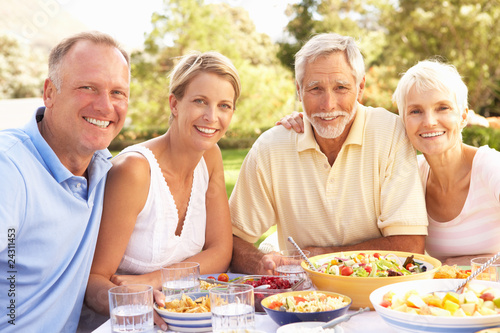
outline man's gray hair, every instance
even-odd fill
[[[306,63],[314,62],[319,56],[326,56],[336,52],[344,52],[346,55],[348,63],[352,69],[352,73],[356,81],[356,85],[359,85],[365,75],[365,66],[363,57],[355,41],[352,37],[344,36],[334,33],[324,33],[313,36],[295,55],[295,73],[296,81],[301,89],[305,72]]]

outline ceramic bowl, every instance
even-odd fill
[[[157,304],[153,304],[155,309],[168,325],[170,330],[180,332],[204,332],[211,331],[212,322],[211,321],[211,312],[201,313],[181,313],[173,312],[158,308]],[[198,292],[194,293],[187,293],[186,295],[190,297],[194,300],[200,297],[209,296],[208,292]],[[175,299],[180,299],[181,295],[176,295],[167,297],[167,301]]]
[[[310,322],[314,321],[319,322],[327,322],[342,315],[346,314],[351,304],[351,299],[347,296],[337,293],[325,291],[319,291],[309,290],[307,291],[298,291],[281,293],[265,298],[261,303],[266,313],[280,326],[292,323],[305,321]],[[303,296],[314,292],[321,293],[330,296],[339,297],[349,304],[337,309],[328,311],[310,312],[288,312],[270,309],[269,306],[272,302],[287,296]]]
[[[450,333],[474,333],[486,329],[500,326],[500,314],[484,316],[456,317],[446,317],[414,314],[397,311],[381,306],[380,304],[385,294],[390,291],[397,293],[405,293],[411,290],[415,290],[423,294],[429,293],[435,291],[444,291],[454,289],[464,280],[461,279],[430,279],[432,280],[409,281],[385,286],[377,289],[371,293],[370,300],[377,312],[389,326],[394,327],[397,332],[423,332]],[[473,282],[500,289],[500,283],[496,282],[482,281],[477,280]]]
[[[414,260],[423,264],[428,268],[426,272],[403,276],[379,277],[364,277],[340,276],[312,271],[303,260],[302,265],[316,289],[341,293],[349,296],[352,300],[351,309],[357,309],[363,307],[369,307],[374,310],[369,298],[370,294],[376,289],[389,284],[413,280],[432,279],[435,273],[441,266],[441,262],[435,258],[425,255],[413,253],[392,251],[346,251],[344,252],[332,253],[309,258],[314,264],[326,262],[328,258],[343,257],[355,253],[360,253],[371,254],[378,253],[383,256],[389,254],[395,254],[403,263],[408,256],[414,255]]]

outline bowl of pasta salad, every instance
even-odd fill
[[[393,251],[346,251],[321,255],[309,258],[317,270],[313,270],[303,261],[302,265],[316,289],[346,294],[352,299],[351,307],[355,309],[365,307],[374,308],[369,299],[371,292],[378,288],[389,284],[413,280],[432,279],[435,273],[441,266],[441,261],[426,255],[414,253]]]
[[[267,314],[279,325],[284,325],[297,322],[310,322],[314,321],[323,322],[327,322],[335,318],[346,314],[352,302],[351,298],[345,295],[333,292],[312,290],[306,291],[297,291],[281,293],[270,296],[262,300],[261,304]]]

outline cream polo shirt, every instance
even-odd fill
[[[416,154],[407,137],[402,123],[398,116],[384,109],[367,107],[357,104],[357,114],[349,134],[333,165],[329,165],[327,158],[321,151],[315,139],[311,124],[305,119],[305,132],[300,134],[280,126],[274,127],[262,134],[252,147],[245,159],[238,179],[229,201],[234,235],[253,243],[273,225],[277,225],[278,238],[280,249],[287,249],[287,236],[292,236],[299,246],[345,246],[384,236],[399,235],[427,235],[427,217],[423,192],[418,173]]]

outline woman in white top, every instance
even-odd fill
[[[490,256],[500,251],[500,160],[500,153],[486,146],[478,148],[463,143],[461,133],[467,122],[468,109],[467,94],[468,90],[454,66],[426,59],[408,70],[402,77],[393,96],[405,126],[407,134],[413,146],[424,155],[418,156],[419,170],[425,193],[429,225],[426,241],[426,253],[439,259],[445,264],[470,265],[470,258],[481,256]],[[302,115],[294,111],[290,116],[286,116],[277,123],[299,132],[303,131]]]
[[[486,146],[478,148],[463,143],[461,132],[466,125],[468,112],[467,88],[454,66],[435,61],[427,60],[418,63],[407,71],[400,80],[393,96],[405,126],[409,138],[415,148],[423,154],[419,159],[420,174],[426,197],[426,204],[429,223],[426,250],[428,254],[437,258],[448,264],[469,265],[471,257],[490,256],[500,251],[500,171],[500,153]]]
[[[183,261],[199,262],[201,275],[227,271],[232,255],[232,235],[221,153],[217,143],[229,126],[241,88],[238,74],[230,60],[216,52],[199,53],[195,52],[182,57],[171,73],[169,102],[171,111],[170,127],[164,135],[126,149],[113,160],[113,166],[108,175],[100,231],[86,295],[86,302],[89,307],[103,314],[109,313],[106,291],[115,285],[138,283],[151,285],[158,291],[161,287],[161,267]]]

